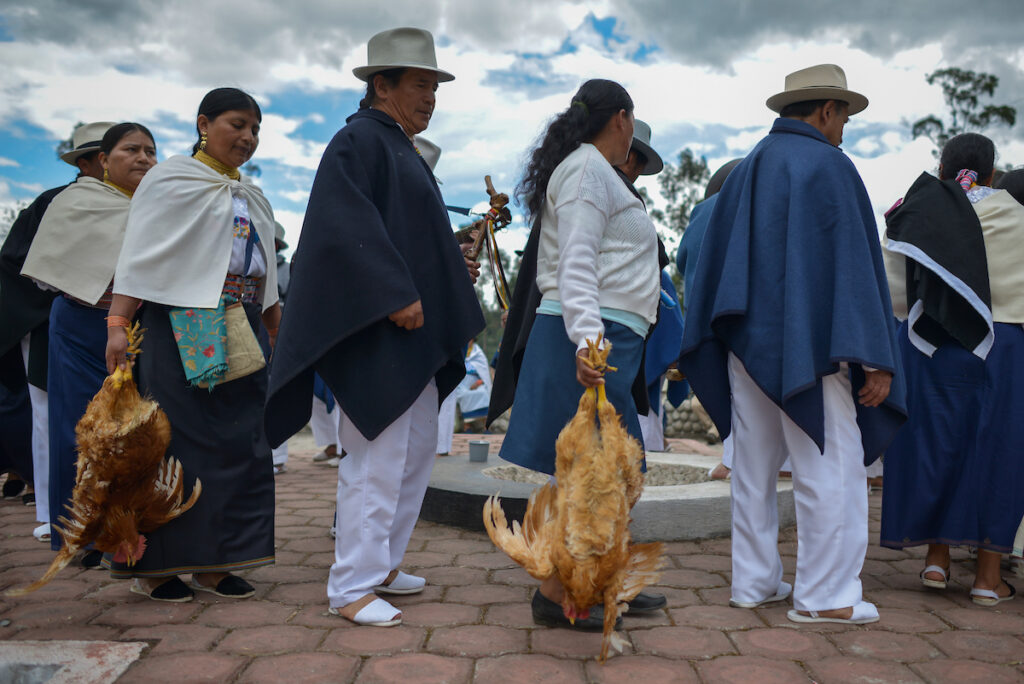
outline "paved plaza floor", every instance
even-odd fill
[[[64,640],[139,643],[116,682],[197,682],[402,682],[539,682],[565,684],[577,682],[872,682],[1024,682],[1024,597],[989,609],[973,605],[967,596],[974,568],[966,553],[954,550],[951,586],[942,592],[923,589],[917,576],[923,565],[923,549],[896,551],[877,546],[881,495],[871,495],[871,542],[862,574],[866,597],[880,606],[881,622],[869,626],[795,625],[785,618],[788,602],[754,610],[729,608],[730,546],[728,539],[667,543],[669,566],[656,590],[668,596],[668,608],[652,616],[624,618],[624,635],[631,646],[603,666],[595,662],[601,635],[537,627],[532,622],[528,600],[537,583],[495,548],[484,534],[423,522],[416,527],[404,567],[426,577],[428,585],[423,594],[392,599],[405,615],[403,625],[389,629],[358,627],[327,613],[325,579],[333,558],[333,543],[328,534],[334,509],[336,470],[310,462],[315,449],[307,433],[293,438],[287,473],[277,476],[277,564],[244,573],[257,589],[256,597],[238,602],[201,592],[190,604],[158,603],[129,592],[127,582],[111,580],[104,572],[68,567],[48,586],[22,599],[0,595],[0,652],[19,654],[18,641],[43,642],[41,650],[60,654]],[[27,583],[42,574],[53,553],[32,537],[34,511],[17,501],[0,502],[0,589]],[[779,534],[787,581],[792,582],[796,554],[795,529]],[[450,458],[466,458],[468,437],[458,435]],[[708,447],[685,440],[673,440],[674,451]],[[23,645],[25,656],[40,649],[39,643]]]

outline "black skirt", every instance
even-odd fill
[[[155,399],[168,416],[173,434],[167,454],[181,461],[186,498],[198,477],[204,489],[193,508],[158,530],[146,534],[147,547],[142,558],[131,568],[104,557],[113,577],[160,577],[193,572],[228,572],[274,563],[274,515],[275,497],[271,450],[263,432],[262,413],[267,387],[267,369],[217,386],[212,391],[187,385],[166,306],[146,303],[139,314],[145,334],[136,369],[140,392]],[[254,303],[243,305],[253,330],[261,330],[260,307]]]

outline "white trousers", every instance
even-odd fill
[[[722,464],[731,470],[733,467],[733,454],[734,450],[732,437],[730,434],[723,442],[723,449]],[[786,460],[780,468],[780,471],[791,472],[791,467],[790,460],[787,455]]]
[[[272,449],[272,461],[274,466],[285,465],[288,460],[288,443],[286,441],[277,447]]]
[[[758,388],[737,358],[730,352],[728,366],[732,397],[733,472],[731,477],[732,499],[732,599],[744,602],[760,601],[776,593],[783,571],[778,549],[777,473],[788,455],[791,462],[798,535],[798,551],[793,603],[796,610],[821,611],[856,606],[862,599],[861,572],[868,542],[866,473],[861,438],[845,364],[838,373],[823,377],[825,448],[823,455],[811,439]]]
[[[652,409],[648,414],[638,414],[638,419],[640,424],[643,440],[644,449],[648,451],[665,451],[665,445],[663,416],[655,413]],[[665,407],[661,407],[663,411]]]
[[[33,487],[36,493],[36,517],[38,523],[50,523],[48,489],[49,469],[48,392],[28,383],[32,415],[32,425],[31,442],[33,465]],[[24,363],[27,373],[30,342],[30,334],[21,339],[21,346]]]
[[[327,588],[330,606],[339,608],[355,601],[369,593],[400,565],[419,514],[435,459],[438,408],[436,384],[432,379],[411,407],[390,425],[375,440],[367,440],[345,415],[341,413],[341,439],[348,454],[339,462],[335,551],[335,561],[331,568]]]
[[[319,447],[325,447],[331,445],[338,445],[340,430],[339,424],[340,408],[335,403],[335,408],[328,414],[326,403],[314,396],[312,400],[312,409],[310,423],[315,443]]]
[[[457,392],[454,391],[445,398],[440,407],[438,417],[438,424],[436,450],[436,454],[445,454],[450,453],[452,446],[453,436],[456,414],[456,406],[458,402]]]

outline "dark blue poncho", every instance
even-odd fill
[[[735,353],[759,387],[824,451],[824,416],[821,377],[839,371],[839,362],[849,362],[866,463],[877,459],[906,418],[905,386],[895,334],[895,326],[873,210],[862,182],[852,162],[813,127],[801,121],[779,118],[766,138],[732,171],[717,200],[700,250],[691,292],[686,292],[686,318],[680,366],[724,438],[731,430],[730,389],[727,370],[728,351]],[[894,373],[890,395],[881,407],[867,408],[856,402],[856,394],[865,379],[861,365]]]
[[[271,365],[269,392],[265,416],[268,438],[275,446],[303,427],[310,417],[315,370],[323,379],[343,411],[367,439],[373,439],[412,405],[432,377],[436,380],[440,400],[449,394],[465,376],[464,351],[467,342],[486,326],[434,176],[397,123],[381,111],[365,109],[353,114],[327,147],[314,180],[300,238],[292,262],[289,295]],[[411,332],[397,327],[387,316],[417,301],[423,302],[424,326]]]

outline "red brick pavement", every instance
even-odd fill
[[[144,641],[151,645],[118,682],[403,682],[607,682],[632,680],[654,682],[1024,682],[1024,598],[990,609],[973,606],[966,596],[974,568],[965,553],[955,553],[952,585],[945,593],[922,590],[916,576],[923,563],[922,550],[897,551],[871,546],[863,576],[867,598],[879,604],[882,622],[862,627],[827,625],[796,626],[785,619],[786,604],[750,610],[728,608],[729,546],[727,539],[668,544],[670,565],[658,590],[669,596],[668,608],[653,616],[625,618],[624,632],[630,646],[602,667],[594,661],[600,636],[535,627],[527,604],[535,582],[491,546],[485,535],[429,523],[418,524],[407,554],[407,567],[431,581],[424,594],[391,599],[404,611],[404,625],[393,629],[358,628],[326,613],[325,579],[333,545],[327,534],[334,508],[336,470],[310,462],[314,449],[307,435],[294,437],[288,471],[277,478],[277,565],[246,573],[257,588],[257,597],[239,603],[204,593],[188,604],[158,604],[128,592],[128,586],[99,572],[69,567],[49,586],[26,598],[0,597],[0,640],[49,640],[82,639]],[[31,537],[33,511],[14,501],[0,503],[0,589],[38,577],[52,556]],[[794,530],[783,530],[779,542],[790,582],[796,548]],[[881,497],[872,495],[870,529],[877,544]],[[472,435],[456,435],[451,458],[465,458]],[[673,440],[673,449],[714,453],[714,448],[687,440]],[[497,447],[501,436],[485,436]]]

